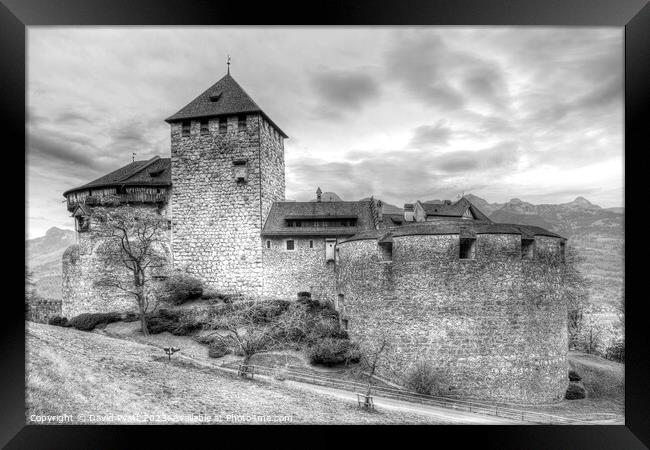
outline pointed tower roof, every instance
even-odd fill
[[[172,116],[164,120],[169,123],[190,119],[231,115],[247,113],[259,113],[269,122],[273,125],[276,129],[284,138],[288,137],[261,109],[255,102],[234,79],[229,73],[228,73],[213,85]]]

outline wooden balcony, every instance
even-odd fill
[[[165,203],[168,199],[167,193],[163,192],[159,193],[141,192],[134,192],[136,193],[131,193],[112,195],[100,197],[101,196],[87,196],[82,198],[70,196],[67,199],[67,209],[72,212],[78,204],[82,203],[88,206],[117,206],[123,204],[156,203]]]

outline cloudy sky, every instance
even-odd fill
[[[459,192],[473,193],[495,203],[516,197],[534,203],[564,203],[580,195],[603,207],[623,206],[623,28],[437,27],[286,28],[232,27],[164,28],[32,27],[28,29],[28,78],[27,231],[30,238],[43,235],[50,226],[73,227],[61,192],[92,180],[130,162],[133,151],[138,159],[170,155],[169,127],[164,121],[226,73],[226,54],[232,57],[231,74],[290,138],[285,141],[287,199],[310,200],[318,186],[350,201],[371,195],[400,206],[413,200],[454,199]]]

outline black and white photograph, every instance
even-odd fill
[[[624,27],[595,26],[29,26],[26,31],[25,423],[36,425],[204,424],[208,425],[387,424],[472,425],[625,425],[625,301],[624,282],[625,204]]]

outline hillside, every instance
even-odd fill
[[[605,310],[609,310],[623,298],[624,253],[624,216],[622,208],[602,208],[593,204],[583,197],[578,197],[572,202],[561,204],[532,204],[515,198],[503,204],[491,203],[470,193],[467,198],[496,222],[536,225],[558,233],[568,239],[568,245],[576,249],[579,255],[585,258],[580,267],[581,271],[591,283],[590,292],[590,299],[593,304]]]
[[[26,263],[30,271],[32,271],[37,293],[44,297],[60,299],[61,297],[62,255],[66,248],[75,243],[75,232],[71,230],[65,230],[53,227],[46,232],[45,236],[25,241]]]
[[[192,418],[199,415],[212,417],[202,423],[242,423],[229,420],[227,416],[271,417],[288,416],[291,423],[349,424],[354,423],[441,423],[440,419],[418,414],[385,410],[370,414],[357,409],[355,401],[343,400],[297,388],[254,380],[242,380],[185,356],[182,351],[169,362],[160,348],[135,342],[112,338],[99,334],[28,322],[26,328],[26,418],[33,414],[71,416],[71,423],[81,423],[79,415],[86,414],[85,423],[139,423],[138,421],[165,423],[193,423]],[[264,423],[254,419],[243,423]],[[108,417],[104,422],[100,416]]]

